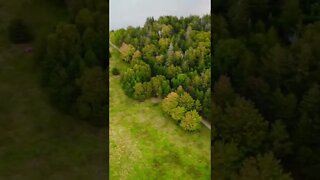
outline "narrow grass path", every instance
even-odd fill
[[[136,101],[127,97],[121,88],[119,76],[114,76],[110,73],[110,94],[109,98],[110,102],[110,129],[109,133],[110,139],[110,179],[145,179],[149,180],[154,179],[181,179],[185,180],[192,179],[210,179],[211,164],[210,157],[210,130],[203,126],[199,132],[190,133],[183,130],[163,114],[159,104],[150,99],[143,102]],[[112,57],[110,60],[110,68],[116,67],[119,68],[121,73],[126,69],[127,65],[120,60],[118,53],[111,49]]]
[[[68,179],[72,180],[91,179],[107,179],[107,159],[106,128],[99,129],[91,126],[84,122],[61,113],[51,106],[48,100],[47,94],[43,91],[39,84],[40,74],[35,71],[32,54],[25,53],[22,45],[14,45],[9,42],[5,30],[10,19],[17,16],[22,17],[27,23],[32,25],[32,29],[35,33],[36,39],[41,36],[53,31],[56,23],[65,19],[66,13],[62,10],[49,4],[45,1],[37,0],[9,0],[11,1],[0,0],[0,110],[0,179],[7,180],[15,179],[32,180],[55,180]]]

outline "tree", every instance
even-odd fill
[[[283,95],[279,88],[271,95],[273,95],[271,99],[272,103],[272,107],[273,107],[271,111],[273,112],[273,119],[282,119],[291,129],[294,125],[291,121],[296,115],[296,111],[297,101],[296,97],[291,93],[287,95]]]
[[[119,47],[120,46],[121,46],[124,41],[125,33],[126,33],[125,29],[121,28],[122,29],[119,29],[110,33],[110,38],[111,42],[115,44],[115,45]]]
[[[320,89],[318,84],[315,84],[306,92],[300,104],[300,107],[302,114],[305,114],[311,117],[319,116],[320,108]]]
[[[130,63],[135,52],[135,48],[130,44],[123,43],[121,47],[120,48],[121,55],[123,60],[126,62]]]
[[[190,80],[188,76],[187,75],[182,73],[183,74],[178,74],[177,77],[172,79],[173,88],[176,88],[180,86],[181,85],[185,87],[189,84],[190,84]]]
[[[161,37],[167,38],[170,37],[173,29],[171,25],[167,25],[163,24],[161,30]]]
[[[216,141],[213,146],[213,167],[212,171],[213,175],[213,179],[236,179],[236,177],[237,173],[241,166],[241,162],[244,156],[244,155],[238,147],[234,142],[226,143],[220,141]]]
[[[197,111],[193,110],[191,111],[189,111],[185,113],[185,117],[182,120],[180,124],[180,126],[184,129],[188,131],[194,131],[199,129],[200,128],[201,118]]]
[[[214,97],[214,102],[218,105],[222,107],[224,107],[228,104],[232,104],[235,98],[235,94],[234,90],[231,85],[229,78],[225,76],[221,76],[218,81],[214,84],[214,87],[213,92],[215,96]]]
[[[281,21],[283,28],[290,28],[290,29],[287,30],[292,30],[291,28],[295,28],[295,26],[299,24],[302,18],[301,15],[301,11],[299,7],[299,1],[297,0],[284,0],[284,2],[282,8]]]
[[[151,96],[152,88],[151,84],[149,82],[145,83],[144,83],[139,82],[135,84],[134,89],[134,98],[138,99],[139,100],[143,100],[150,97]]]
[[[272,126],[271,131],[269,136],[270,140],[272,143],[272,147],[270,148],[276,156],[277,157],[284,157],[290,153],[291,153],[292,144],[293,143],[289,142],[289,135],[286,129],[286,126],[282,123],[283,122],[279,120],[272,124]]]
[[[177,93],[173,92],[172,92],[170,93],[169,93],[167,97],[163,99],[162,103],[161,104],[162,108],[166,113],[170,114],[172,109],[176,108],[178,105],[179,95]]]
[[[157,55],[157,51],[158,51],[156,46],[153,44],[149,44],[145,46],[142,50],[142,52],[144,59],[152,59]]]
[[[79,85],[81,93],[77,100],[77,109],[80,116],[94,124],[99,125],[106,124],[107,122],[105,118],[107,114],[106,108],[108,107],[108,92],[106,74],[100,67],[94,67],[86,70],[78,81],[78,85]]]
[[[175,77],[176,76],[181,73],[181,68],[178,66],[170,65],[167,69],[166,77],[169,79],[171,79]]]
[[[150,81],[152,85],[153,92],[153,96],[161,97],[165,96],[169,93],[170,89],[169,81],[163,76],[162,75],[158,75],[156,76],[151,78],[151,81]]]
[[[270,153],[268,153],[263,155],[259,155],[256,157],[252,157],[247,159],[243,162],[243,166],[240,171],[240,173],[237,179],[242,180],[254,180],[258,179],[263,180],[268,180],[272,179],[277,180],[291,180],[290,174],[284,173],[279,161],[275,159],[273,155]]]
[[[168,38],[160,38],[159,42],[160,52],[164,53],[165,52],[166,52],[170,44],[170,39]]]
[[[138,50],[136,50],[132,56],[132,61],[139,60],[141,59],[141,52]]]
[[[252,152],[258,150],[263,144],[263,142],[266,138],[267,132],[268,122],[266,122],[258,111],[251,102],[248,101],[238,96],[235,100],[234,105],[228,105],[225,110],[225,114],[222,117],[215,120],[214,123],[219,132],[220,136],[222,136],[225,141],[230,142],[234,142],[238,144],[242,148],[244,152]]]
[[[132,68],[129,68],[122,74],[121,79],[122,86],[126,94],[131,97],[134,93],[135,92],[135,88],[136,83],[141,82],[146,82],[150,80],[151,74],[151,70],[149,65],[141,61],[140,61],[135,64],[134,64]]]

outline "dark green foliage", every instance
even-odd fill
[[[254,180],[258,179],[263,180],[268,180],[272,179],[277,180],[290,180],[292,179],[290,175],[291,174],[284,173],[281,166],[280,167],[280,162],[276,159],[274,157],[271,153],[270,153],[263,155],[259,155],[256,157],[251,157],[243,161],[243,164],[239,174],[237,178],[235,179],[244,180]]]
[[[193,110],[191,111],[186,112],[184,117],[181,121],[180,126],[184,129],[188,131],[194,131],[199,129],[200,127],[200,123],[202,119],[201,118],[197,112],[198,111]]]
[[[32,32],[30,28],[22,19],[16,18],[17,19],[12,19],[9,24],[8,29],[9,39],[14,43],[27,43],[33,40],[33,36]]]
[[[320,134],[319,122],[320,110],[319,97],[320,69],[319,58],[320,26],[319,2],[315,0],[306,1],[298,0],[283,0],[279,1],[269,0],[226,0],[213,3],[213,24],[214,54],[212,62],[214,70],[213,78],[215,83],[213,91],[213,124],[215,131],[215,138],[221,141],[225,144],[234,143],[241,152],[245,161],[242,168],[233,165],[234,169],[222,170],[220,178],[217,171],[216,179],[289,179],[288,175],[281,172],[280,164],[287,171],[291,172],[294,179],[320,179],[319,173],[314,169],[319,169],[320,160],[319,151],[320,142],[317,138]],[[264,154],[270,151],[274,156]],[[240,176],[232,176],[240,171]],[[229,177],[227,171],[230,171]]]
[[[113,68],[112,69],[112,74],[115,75],[119,75],[120,73],[119,69],[115,67]]]
[[[243,158],[244,155],[238,147],[234,142],[226,143],[224,143],[220,141],[216,141],[214,144],[213,149],[213,157],[214,161],[212,162],[213,170],[212,168],[213,179],[235,179],[237,174],[237,170],[241,167],[241,162]]]
[[[141,61],[139,61],[135,64],[134,64],[132,68],[128,68],[121,76],[121,78],[122,86],[126,94],[131,97],[133,96],[135,89],[135,87],[136,83],[140,83],[145,82],[150,80],[151,76],[151,70],[149,65]]]
[[[43,85],[47,88],[53,103],[60,109],[70,114],[72,114],[86,120],[92,124],[101,126],[106,124],[107,108],[107,97],[108,93],[107,84],[107,79],[108,75],[106,72],[107,65],[106,38],[108,34],[107,29],[107,12],[100,12],[100,6],[106,6],[102,1],[99,0],[95,1],[68,1],[67,6],[73,11],[74,15],[69,23],[61,23],[57,25],[56,30],[47,37],[43,42],[37,56],[42,73],[42,79]],[[104,17],[104,21],[100,20]]]
[[[227,142],[234,142],[238,144],[239,148],[246,152],[253,152],[261,148],[266,137],[267,132],[268,124],[263,118],[260,113],[256,110],[252,103],[242,98],[237,97],[232,105],[227,105],[224,114],[217,118],[214,122],[217,129],[223,140]]]
[[[104,125],[108,123],[106,119],[107,115],[108,101],[108,92],[106,84],[107,82],[107,77],[105,73],[101,67],[94,67],[89,69],[86,69],[80,78],[77,82],[80,89],[81,95],[77,99],[77,105],[78,111],[81,117],[92,123],[96,125]]]

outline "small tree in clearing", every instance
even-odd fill
[[[162,102],[162,108],[166,113],[171,114],[171,111],[178,106],[178,102],[179,96],[177,93],[173,92],[171,92]]]
[[[187,112],[181,122],[180,125],[183,129],[190,131],[198,130],[200,127],[201,118],[197,111],[193,110],[188,112]]]

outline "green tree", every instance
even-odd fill
[[[170,114],[172,118],[173,119],[179,122],[180,121],[185,117],[186,109],[183,107],[178,106],[178,107],[175,108],[171,110]]]
[[[234,90],[231,85],[230,80],[229,78],[225,76],[221,76],[217,82],[214,85],[213,93],[215,94],[214,98],[213,98],[215,103],[220,106],[223,107],[224,107],[228,104],[232,104],[235,98],[235,94]]]
[[[200,128],[201,118],[197,111],[193,110],[191,111],[189,111],[185,113],[185,117],[181,120],[180,126],[184,129],[188,131],[194,131],[199,129]]]
[[[246,152],[253,152],[260,149],[263,143],[266,139],[268,124],[252,103],[248,101],[243,98],[237,97],[235,100],[234,105],[228,105],[225,110],[225,114],[222,117],[215,120],[214,123],[219,132],[220,136],[222,136],[225,141],[230,142],[232,141],[236,143]]]
[[[151,78],[151,81],[150,81],[152,85],[153,92],[153,96],[161,97],[165,96],[169,93],[170,89],[170,85],[168,80],[163,76],[162,75],[158,75],[156,76]]]
[[[95,124],[100,125],[108,123],[106,119],[107,113],[106,109],[108,106],[108,95],[107,82],[106,73],[99,67],[94,67],[86,70],[81,77],[78,82],[79,88],[80,86],[81,94],[77,100],[77,109],[80,116],[85,119]]]
[[[212,168],[213,179],[236,179],[237,173],[241,166],[241,162],[244,156],[244,155],[235,143],[231,142],[229,143],[225,143],[220,141],[216,141],[213,146],[213,170]]]
[[[291,174],[284,173],[279,161],[275,159],[273,155],[271,153],[267,153],[269,154],[259,155],[256,157],[252,157],[247,159],[243,162],[243,166],[240,171],[239,175],[236,179],[243,180],[254,180],[258,179],[263,180],[268,180],[272,179],[277,180],[290,180],[292,179],[290,175]]]
[[[130,63],[135,52],[135,48],[130,44],[123,43],[121,47],[120,48],[121,55],[123,60],[126,62]]]
[[[176,108],[178,106],[179,96],[176,92],[173,92],[169,93],[167,97],[163,99],[163,100],[161,104],[163,111],[169,114],[170,114],[172,109]]]
[[[180,105],[178,106],[185,107],[186,110],[189,111],[195,108],[195,100],[191,97],[189,93],[185,92],[180,96],[178,104]]]

